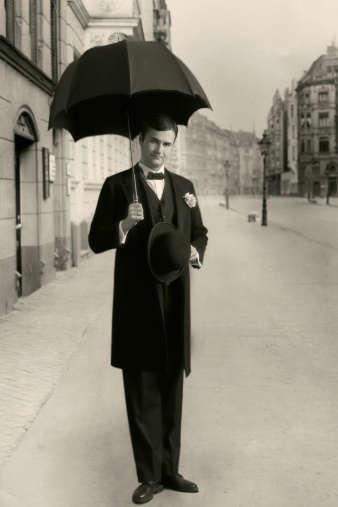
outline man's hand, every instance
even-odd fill
[[[191,245],[191,251],[190,258],[190,262],[194,262],[194,261],[198,260],[198,254],[196,248]]]
[[[128,216],[122,222],[122,228],[124,233],[126,234],[131,228],[137,224],[137,222],[144,219],[144,215],[143,208],[141,203],[133,203],[129,205],[128,214]]]

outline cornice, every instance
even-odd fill
[[[301,83],[299,83],[295,90],[297,93],[303,89],[304,88],[314,86],[331,84],[335,85],[335,78],[324,78],[322,79],[315,79],[311,80]]]
[[[74,13],[84,29],[85,28],[87,27],[90,19],[90,17],[87,11],[82,2],[82,0],[68,0],[68,4]]]
[[[51,96],[52,96],[55,86],[51,78],[49,77],[38,67],[20,51],[7,40],[4,36],[0,36],[0,58],[10,65],[16,70],[40,88]]]
[[[102,28],[103,27],[116,27],[125,26],[136,27],[140,21],[140,19],[138,18],[132,17],[134,18],[101,18],[93,19],[92,17],[88,23],[88,27]]]

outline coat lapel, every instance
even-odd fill
[[[180,231],[184,230],[185,219],[186,219],[189,209],[184,200],[183,197],[186,191],[178,180],[175,175],[166,169],[166,173],[170,180],[172,185],[173,191],[174,204],[177,218],[177,227]]]

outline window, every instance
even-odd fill
[[[296,138],[295,137],[295,128],[293,124],[292,126],[292,139]]]
[[[327,73],[331,73],[332,72],[332,68],[333,67],[329,66],[327,68]]]
[[[306,142],[306,152],[309,153],[311,152],[311,139],[307,139]]]
[[[304,153],[305,151],[305,144],[303,139],[301,142],[301,153]]]
[[[86,143],[82,144],[82,178],[83,180],[87,180],[88,178],[88,151]]]
[[[311,113],[308,112],[306,115],[306,125],[307,127],[311,127]]]
[[[329,113],[327,112],[320,112],[319,115],[319,127],[323,128],[324,127],[328,127],[329,125]]]
[[[310,104],[310,93],[306,93],[305,96],[305,104]]]
[[[323,92],[319,92],[318,96],[318,100],[320,103],[325,102],[329,101],[328,100],[328,91],[321,91]]]
[[[295,158],[295,148],[293,145],[292,150],[292,159],[294,162]]]
[[[319,137],[319,152],[329,152],[329,139],[325,137],[321,137],[320,139]]]
[[[294,106],[293,103],[290,107],[290,115],[292,119],[294,116]]]
[[[304,128],[305,124],[305,117],[304,113],[301,113],[300,122],[301,129],[302,128]]]

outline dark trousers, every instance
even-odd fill
[[[183,389],[183,369],[179,368],[164,374],[155,372],[123,371],[123,377],[128,420],[137,474],[139,482],[144,482],[161,479],[161,475],[172,475],[178,473],[180,450]]]

